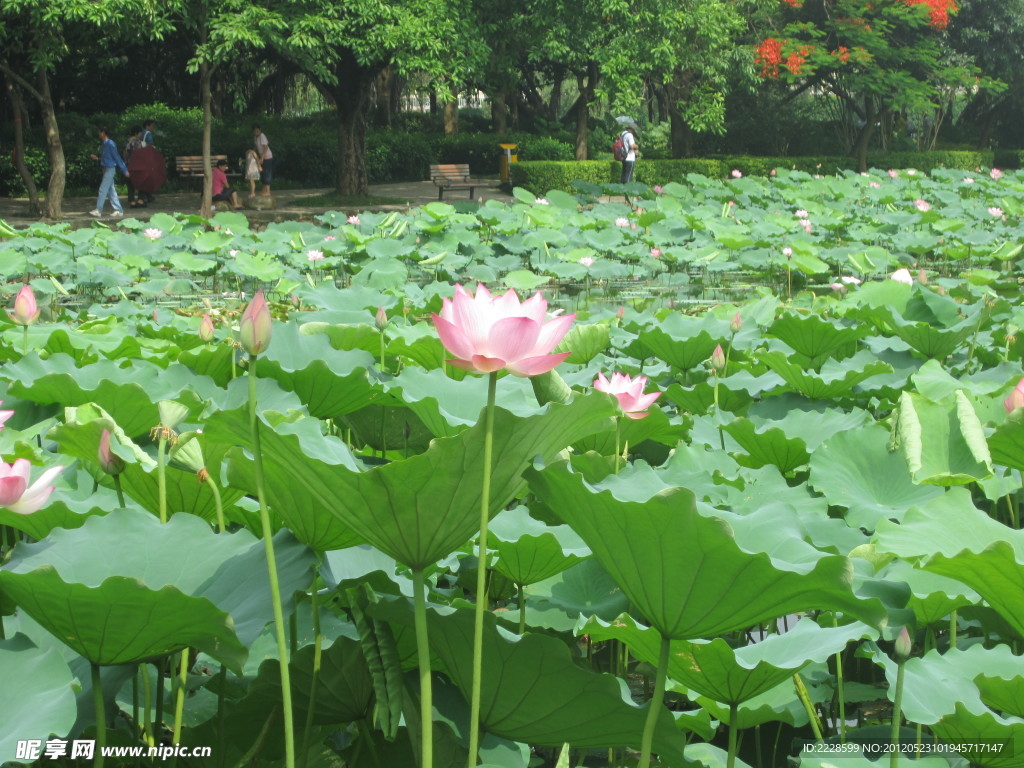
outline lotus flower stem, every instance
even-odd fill
[[[738,747],[738,737],[739,733],[738,720],[738,703],[731,701],[729,709],[729,721],[728,744],[727,761],[726,768],[734,768]]]
[[[91,663],[91,672],[96,729],[95,760],[93,764],[95,768],[103,768],[104,762],[104,749],[106,745],[106,724],[105,707],[99,665]]]
[[[154,665],[157,673],[155,698],[156,700],[154,717],[152,727],[151,743],[155,743],[161,731],[163,722],[163,712],[165,685],[165,679],[164,670],[166,659],[162,656]]]
[[[226,522],[224,516],[222,498],[216,483],[213,478],[207,475],[206,482],[210,488],[214,498],[215,508],[215,512],[218,528],[218,532],[223,533],[226,528]]]
[[[153,736],[153,726],[151,716],[152,690],[147,664],[142,664],[139,671],[142,677],[143,697],[143,722],[144,736],[146,743],[150,746],[154,746],[155,742]]]
[[[419,670],[420,696],[421,743],[422,752],[421,768],[433,768],[433,741],[431,660],[429,647],[426,608],[426,586],[422,569],[412,571],[414,586],[414,618]]]
[[[521,635],[525,634],[526,628],[526,605],[525,601],[524,588],[523,584],[517,584],[517,596],[519,612],[519,634]]]
[[[479,726],[480,720],[483,634],[484,613],[488,605],[487,586],[487,546],[493,446],[494,416],[496,395],[497,371],[488,375],[488,393],[485,411],[485,427],[483,457],[484,470],[481,485],[481,499],[480,532],[478,544],[478,557],[472,674],[471,711],[469,727],[469,742],[468,767],[472,768],[477,764],[479,748]]]
[[[812,702],[809,694],[801,676],[798,673],[793,675],[794,686],[798,697],[804,707],[809,719],[810,724],[816,740],[819,742],[823,740],[823,734],[820,720]]]
[[[23,355],[27,355],[29,350],[29,326],[25,325],[23,328]]]
[[[187,684],[187,678],[189,666],[189,650],[186,648],[181,651],[179,663],[179,671],[175,694],[175,707],[174,724],[172,740],[172,744],[179,744],[181,736],[181,724],[184,708],[185,695]]]
[[[309,748],[313,722],[313,716],[315,709],[317,688],[322,659],[322,643],[323,639],[321,631],[319,612],[317,581],[314,577],[313,587],[310,594],[311,612],[315,639],[314,644],[314,652],[310,691],[306,718],[304,726],[301,755],[303,768],[308,764]]]
[[[950,614],[950,624],[949,633],[950,631],[949,646],[950,650],[956,650],[958,641],[957,639],[958,631],[958,614],[956,609],[953,609]]]
[[[614,473],[618,475],[620,470],[621,448],[621,438],[622,416],[616,417],[615,448],[615,466]]]
[[[136,665],[135,672],[132,681],[132,723],[136,732],[136,736],[141,739],[142,733],[139,723],[139,694],[138,689],[140,665]]]
[[[653,691],[641,741],[641,756],[638,764],[639,768],[649,768],[654,734],[659,716],[662,710],[669,659],[670,647],[670,639],[663,635],[661,639],[661,646]]]
[[[897,678],[894,699],[891,732],[891,738],[892,750],[890,754],[890,768],[898,768],[899,762],[899,754],[898,747],[900,740],[900,730],[901,712],[904,680],[905,662],[897,661]]]
[[[159,515],[161,523],[168,522],[167,505],[166,476],[166,435],[164,430],[160,429],[157,452],[158,466],[157,472],[158,486],[158,501]]]
[[[257,355],[250,355],[248,370],[250,431],[253,451],[255,481],[270,584],[279,661],[282,695],[282,713],[284,722],[285,762],[287,768],[295,768],[295,752],[288,644],[285,632],[285,624],[270,520],[264,488],[264,476],[257,415],[256,370]]]
[[[119,507],[121,508],[125,508],[125,501],[122,488],[120,479],[120,475],[114,475],[113,478],[115,488],[118,499]]]
[[[841,650],[835,654],[837,681],[837,692],[839,708],[839,719],[838,730],[841,743],[846,743],[846,716],[844,682],[843,655]],[[835,617],[833,614],[833,625],[837,626]]]

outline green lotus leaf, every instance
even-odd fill
[[[831,400],[849,394],[855,386],[876,375],[893,372],[892,366],[876,359],[870,352],[864,351],[841,362],[829,359],[821,368],[820,372],[816,373],[805,371],[801,365],[788,359],[785,353],[780,350],[773,350],[760,355],[759,359],[794,389],[809,398],[819,400]]]
[[[719,747],[706,742],[694,742],[686,745],[685,754],[687,760],[694,761],[705,768],[742,768],[752,768],[749,764],[736,756],[731,764],[728,760],[728,753]]]
[[[708,360],[721,339],[702,328],[700,323],[685,323],[683,328],[677,328],[681,323],[675,318],[682,318],[682,315],[674,315],[662,325],[650,326],[639,334],[640,341],[657,358],[680,370],[690,370],[698,367]]]
[[[0,574],[0,589],[30,616],[68,646],[92,662],[101,665],[133,663],[194,646],[239,672],[248,652],[246,647],[272,618],[263,543],[244,531],[228,535],[215,535],[206,523],[190,515],[178,514],[163,526],[154,517],[117,509],[102,517],[90,517],[80,529],[53,531],[43,543],[19,545]],[[278,541],[278,569],[283,593],[289,601],[293,590],[304,588],[310,580],[311,554],[285,534]]]
[[[996,541],[980,552],[965,550],[951,557],[940,554],[934,555],[922,565],[925,569],[960,581],[977,591],[987,603],[1005,619],[1020,636],[1024,636],[1024,568],[1017,548],[1006,541]]]
[[[566,362],[571,365],[587,365],[599,354],[607,349],[610,343],[610,326],[606,323],[598,323],[588,324],[576,323],[563,338],[554,352],[570,352]]]
[[[727,522],[700,515],[692,492],[684,488],[669,488],[644,501],[622,501],[601,485],[591,485],[565,463],[539,470],[527,471],[531,489],[580,535],[637,608],[666,637],[673,639],[701,638],[748,627],[766,620],[800,610],[833,608],[874,624],[882,619],[882,609],[876,601],[859,599],[852,593],[852,564],[845,557],[823,556],[811,571],[798,572],[776,563],[765,553],[751,554],[740,549]]]
[[[993,463],[1024,472],[1024,410],[1018,410],[1008,416],[1005,422],[999,425],[996,429],[988,438],[988,445]]]
[[[915,568],[908,561],[896,560],[879,573],[879,578],[906,584],[912,592],[907,606],[913,610],[919,627],[947,628],[951,611],[979,603],[981,598],[975,591],[956,580],[930,572]]]
[[[5,708],[3,729],[0,733],[0,763],[29,761],[16,758],[18,742],[22,740],[35,740],[45,743],[53,733],[61,738],[72,730],[78,715],[75,694],[75,677],[58,651],[54,648],[44,649],[38,648],[22,633],[0,642],[0,677],[4,682],[4,691],[8,704]]]
[[[1003,718],[992,712],[977,714],[970,712],[958,701],[954,712],[931,726],[931,730],[943,741],[961,746],[963,756],[968,758],[972,764],[986,768],[1017,768],[1022,761],[1018,746],[1024,742],[1024,722],[1019,718]]]
[[[494,567],[513,582],[520,585],[533,584],[556,575],[590,555],[589,550],[583,542],[568,526],[549,526],[531,517],[525,507],[519,506],[500,513],[490,524],[489,547],[497,552],[498,559]]]
[[[745,454],[732,454],[741,465],[756,468],[770,464],[776,466],[784,475],[806,464],[810,457],[805,443],[799,439],[789,439],[781,428],[769,428],[759,431],[749,419],[740,418],[722,428],[739,443]]]
[[[780,339],[798,353],[811,359],[822,358],[844,348],[852,348],[856,342],[870,333],[870,329],[864,325],[844,326],[816,315],[787,312],[778,318],[768,329],[768,333]]]
[[[571,632],[580,616],[598,616],[609,620],[628,609],[628,600],[608,573],[596,559],[588,557],[551,577],[524,587],[527,611],[527,625],[533,627],[546,627],[562,632]],[[519,621],[519,610],[513,610],[500,614],[511,621]]]
[[[901,394],[898,416],[898,433],[914,483],[945,486],[961,485],[990,477],[993,472],[992,460],[981,423],[971,403],[960,389],[939,403],[906,391]]]
[[[896,314],[888,308],[876,308],[865,312],[865,316],[881,330],[891,332],[925,357],[942,360],[950,355],[975,331],[976,323],[966,320],[952,327],[944,327],[934,319],[913,321]]]
[[[873,530],[884,520],[890,518],[901,519],[910,507],[927,502],[943,494],[942,489],[932,486],[920,486],[913,483],[906,460],[902,452],[889,452],[890,433],[883,426],[877,425],[862,429],[841,432],[826,440],[811,457],[809,484],[825,496],[830,504],[848,508],[846,520],[853,525]]]
[[[782,683],[809,663],[826,661],[830,656],[843,650],[849,642],[865,637],[877,639],[878,631],[858,622],[835,628],[821,628],[809,619],[803,619],[785,634],[771,635],[755,644],[732,648],[722,637],[706,642],[672,641],[671,646],[668,673],[669,678],[684,684],[701,695],[725,704],[742,703]],[[657,665],[660,648],[660,637],[657,631],[640,625],[630,615],[624,614],[609,624],[595,617],[578,623],[575,634],[587,634],[598,640],[616,639],[627,644],[638,659]]]
[[[797,696],[793,679],[791,674],[788,679],[770,689],[739,704],[735,724],[738,729],[745,730],[762,724],[776,722],[801,727],[808,723],[808,717],[805,709]],[[826,681],[827,670],[823,664],[810,664],[800,673],[814,704],[821,704],[832,697],[831,686],[821,684]],[[715,719],[726,725],[731,725],[730,706],[704,696],[694,695],[695,701]],[[676,691],[686,694],[690,692],[684,686],[675,686]]]

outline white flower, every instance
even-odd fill
[[[916,209],[922,212],[928,212],[931,208],[930,203],[923,199],[918,199],[913,202]]]
[[[595,262],[595,258],[588,256],[584,256],[579,259],[579,264],[580,264],[587,268],[591,267]]]
[[[792,248],[787,246],[782,249],[782,255],[787,256],[785,257],[790,258],[793,256],[793,252]]]
[[[151,227],[144,230],[144,236],[152,240],[156,240],[163,236],[164,232],[160,229],[155,227]]]
[[[322,260],[325,258],[323,251],[316,249],[311,249],[306,252],[307,258],[310,262]]]
[[[987,208],[989,214],[994,217],[999,218],[1003,218],[1004,212],[1001,208],[994,206]]]
[[[615,219],[615,225],[619,227],[629,227],[629,222],[628,218],[624,217],[619,217]]]
[[[353,226],[360,226],[360,220],[357,215],[352,215],[347,218],[347,223]]]
[[[890,279],[908,285],[913,285],[913,279],[908,269],[902,268],[897,270],[891,275]]]
[[[731,171],[731,176],[734,178],[739,178],[743,176],[742,172],[737,169],[735,169]]]
[[[962,181],[962,183],[967,184],[971,184],[975,183],[975,180],[971,177],[964,177]]]
[[[875,181],[871,181],[869,184],[870,187],[875,188],[880,188],[881,184]]]
[[[809,218],[809,212],[803,209],[799,209],[795,211],[795,216],[800,219],[805,219]]]
[[[538,197],[534,200],[535,204],[540,205],[550,205],[549,201],[547,199]]]
[[[861,280],[853,276],[841,276],[841,282],[847,284],[857,285],[861,284]]]

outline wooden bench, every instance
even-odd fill
[[[179,177],[190,178],[197,178],[201,179],[204,175],[203,155],[196,155],[194,156],[177,156],[175,159],[175,165],[176,171]],[[227,155],[211,155],[211,167],[215,167],[220,160],[228,160]],[[226,172],[227,177],[239,177],[242,175],[237,172]]]
[[[441,164],[429,166],[430,176],[431,181],[439,188],[438,199],[442,201],[445,190],[469,189],[469,199],[472,199],[475,187],[483,183],[479,180],[470,179],[470,173],[469,164]]]

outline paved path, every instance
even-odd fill
[[[308,219],[333,208],[321,206],[307,206],[302,203],[302,198],[327,193],[329,189],[297,189],[275,191],[277,208],[265,211],[247,210],[247,215],[254,219],[266,222],[297,219]],[[369,208],[375,210],[403,209],[437,200],[437,189],[431,181],[370,185],[370,195],[395,198],[404,202],[397,205],[365,206],[352,207],[352,213]],[[145,221],[158,212],[198,213],[200,201],[197,192],[175,192],[157,195],[153,204],[143,209],[127,209],[127,199],[122,195],[122,203],[125,207],[125,217]],[[97,220],[87,214],[95,207],[96,196],[83,197],[66,197],[63,202],[63,220],[75,227],[86,226]],[[29,226],[37,220],[27,216],[27,202],[23,199],[0,198],[0,218],[17,228]],[[509,201],[513,198],[496,187],[497,182],[492,181],[477,189],[473,199],[478,201],[494,199]],[[467,201],[467,192],[445,194],[445,202]],[[117,220],[111,218],[109,203],[102,221],[108,224]]]

